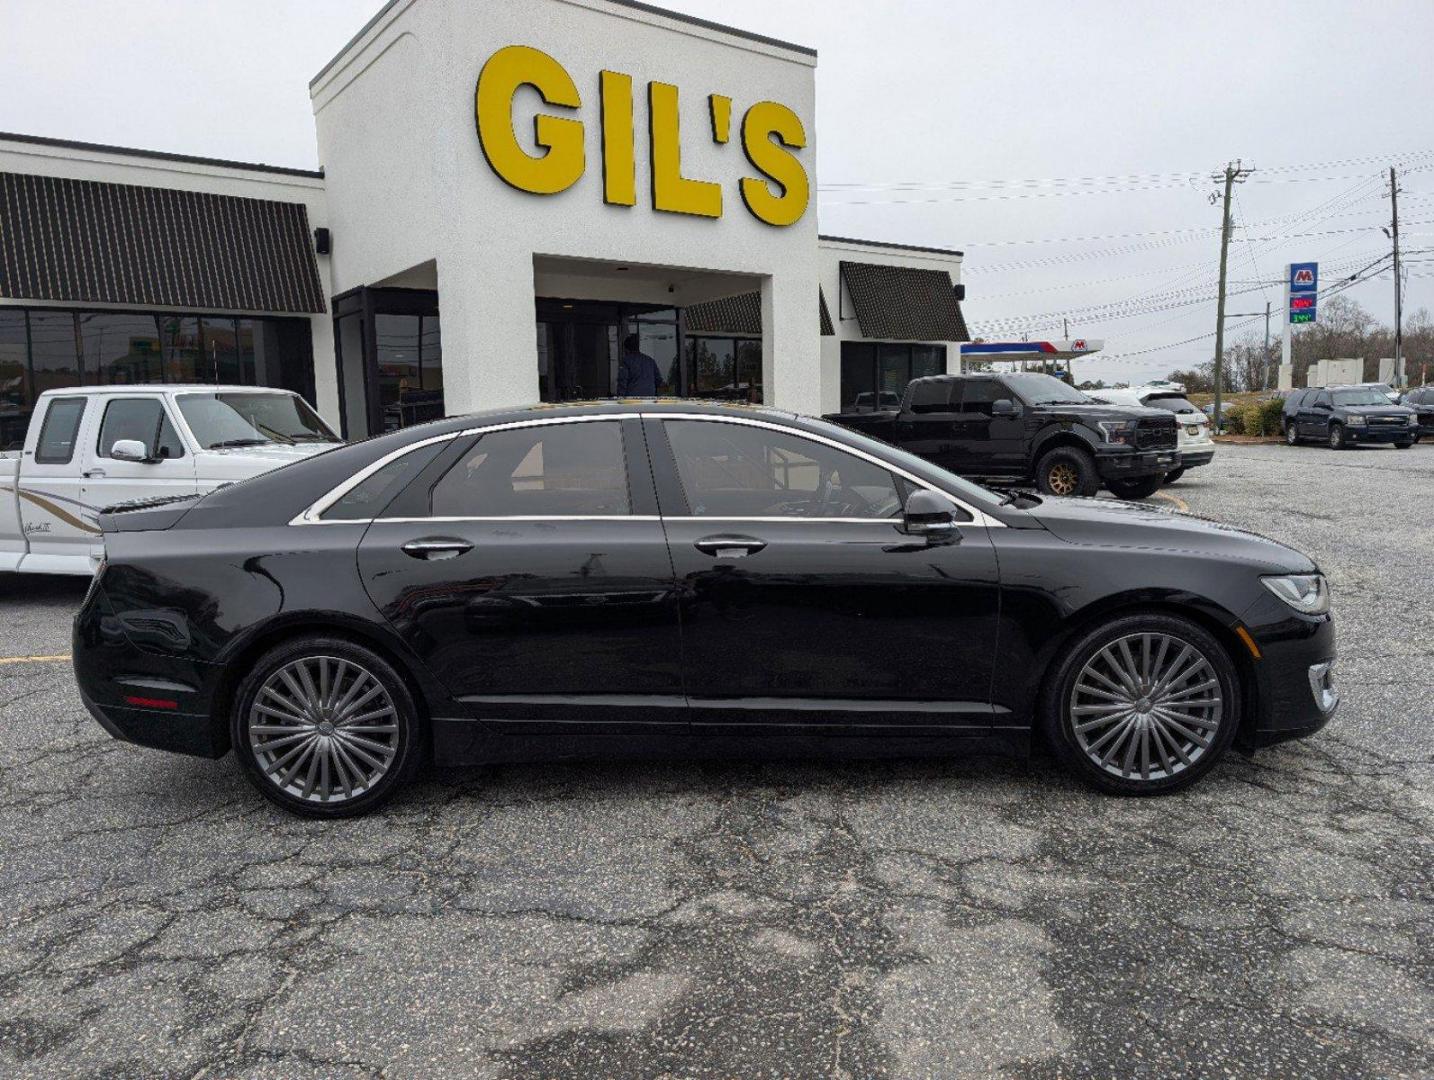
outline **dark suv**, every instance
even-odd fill
[[[1391,444],[1402,449],[1412,446],[1418,433],[1415,409],[1390,402],[1389,398],[1376,387],[1354,385],[1296,390],[1284,401],[1283,422],[1286,441],[1292,446],[1304,439],[1316,439],[1327,442],[1330,448],[1338,450],[1366,443]]]
[[[1406,407],[1414,410],[1417,416],[1417,424],[1414,435],[1414,441],[1418,442],[1421,437],[1434,438],[1434,386],[1414,388],[1403,395],[1400,402]]]
[[[1033,373],[926,376],[909,382],[900,409],[842,413],[826,419],[901,447],[959,475],[1000,483],[1035,483],[1046,495],[1095,495],[1102,485],[1121,498],[1142,499],[1160,489],[1166,474],[1181,469],[1175,416],[1167,410],[1100,404],[1051,375]]]

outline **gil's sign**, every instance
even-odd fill
[[[584,121],[576,114],[583,106],[582,94],[568,71],[553,57],[529,46],[513,45],[498,50],[487,60],[479,76],[475,96],[476,127],[482,151],[490,167],[505,182],[519,190],[546,195],[562,192],[577,182],[586,170]],[[763,100],[750,106],[741,118],[738,135],[747,162],[758,175],[743,177],[737,186],[747,210],[766,224],[785,227],[801,220],[810,199],[807,172],[794,152],[807,146],[806,133],[799,117],[785,105]],[[646,86],[651,200],[655,210],[715,218],[723,214],[723,189],[719,183],[683,175],[680,158],[680,116],[677,86],[652,80]],[[597,85],[604,201],[612,205],[635,206],[637,199],[633,77],[620,72],[602,70]],[[513,128],[514,97],[524,86],[533,88],[551,112],[540,112],[534,119],[533,141],[540,152],[530,153]],[[727,145],[731,134],[732,98],[712,93],[707,99],[712,141]]]

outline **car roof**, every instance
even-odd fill
[[[116,384],[101,386],[79,386],[55,388],[43,391],[39,397],[65,396],[69,397],[120,394],[140,392],[151,393],[199,392],[210,393],[268,392],[293,395],[294,391],[274,387],[230,384],[170,383],[137,383],[133,384]]]

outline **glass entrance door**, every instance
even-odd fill
[[[537,305],[537,344],[541,400],[548,403],[613,397],[619,393],[618,378],[619,362],[630,338],[634,338],[637,350],[655,360],[660,377],[659,394],[676,396],[687,392],[687,374],[681,361],[678,310],[669,307],[547,298],[539,298]]]
[[[443,392],[442,342],[436,292],[425,290],[385,288],[360,288],[334,298],[335,335],[343,437],[354,440],[440,418],[445,415]]]

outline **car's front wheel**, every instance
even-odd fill
[[[1399,449],[1410,449],[1414,444],[1415,440],[1411,439],[1396,442],[1394,445]]]
[[[1287,444],[1293,446],[1297,444],[1299,440],[1298,431],[1296,425],[1292,422],[1287,422],[1285,426],[1285,436]]]
[[[1074,447],[1057,447],[1042,455],[1036,469],[1037,486],[1043,494],[1062,496],[1093,496],[1099,491],[1100,481],[1094,460],[1090,454]]]
[[[1331,449],[1336,450],[1341,450],[1345,449],[1347,445],[1345,431],[1342,424],[1331,424],[1329,427],[1328,442]]]
[[[1091,630],[1071,645],[1056,665],[1043,696],[1043,720],[1046,736],[1064,765],[1087,782],[1107,792],[1133,795],[1164,794],[1190,785],[1211,769],[1231,745],[1239,720],[1238,676],[1227,652],[1209,632],[1189,620],[1160,612],[1121,616]]]
[[[1168,473],[1164,475],[1164,484],[1169,485],[1174,483],[1180,479],[1186,472],[1186,468],[1180,468]]]
[[[414,701],[402,677],[384,657],[361,645],[341,638],[314,636],[286,641],[263,655],[240,683],[231,720],[231,741],[246,775],[265,797],[296,814],[327,818],[351,816],[370,811],[386,801],[417,767],[422,755],[422,729]]]
[[[1115,480],[1107,481],[1107,486],[1111,492],[1121,499],[1130,500],[1136,500],[1146,498],[1158,491],[1167,478],[1163,473],[1137,479]]]

